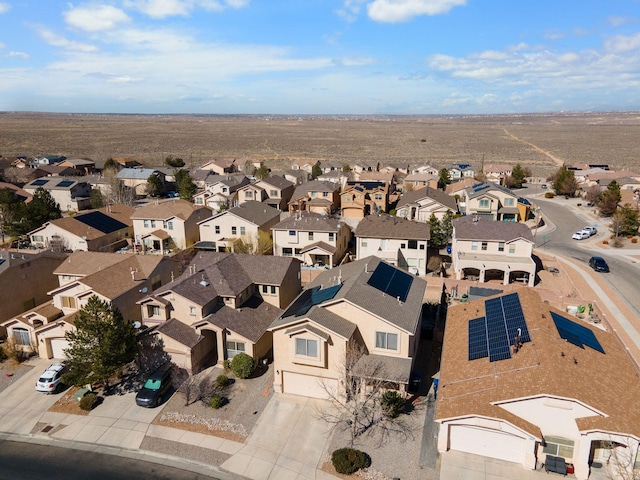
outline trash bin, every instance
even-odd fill
[[[410,376],[409,383],[409,391],[415,393],[419,391],[421,380],[421,374],[418,372],[412,372]]]
[[[451,255],[452,251],[452,246],[451,244],[447,244],[446,247],[446,251],[448,255]]]

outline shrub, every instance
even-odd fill
[[[631,239],[631,243],[635,243],[634,244],[638,242],[638,238],[635,237]]]
[[[390,390],[383,393],[380,400],[383,411],[386,416],[390,418],[396,418],[405,411],[405,400],[398,392],[393,390]]]
[[[214,394],[211,398],[209,402],[210,407],[215,408],[213,409],[218,409],[228,403],[228,399],[225,397],[219,394]]]
[[[89,411],[93,409],[97,404],[97,400],[98,398],[96,394],[90,392],[83,396],[81,400],[80,401],[80,407],[82,410]]]
[[[252,357],[245,353],[239,353],[234,356],[231,362],[231,369],[236,377],[241,379],[245,379],[249,377],[252,373],[254,368],[254,361]]]
[[[389,215],[394,216],[395,216],[397,212],[396,213],[396,209],[390,209],[389,211]]]
[[[609,241],[608,240],[604,240],[603,243],[603,245],[608,245],[609,243]]]
[[[229,385],[229,378],[225,375],[222,374],[217,376],[216,381],[216,386],[218,389],[222,389]]]
[[[546,192],[544,196],[545,198],[550,199],[555,197],[555,194],[552,192]]]
[[[4,361],[9,358],[8,357],[7,353],[6,353],[4,348],[0,346],[0,362]]]
[[[350,475],[350,474],[354,473],[360,469],[369,467],[371,464],[371,460],[369,456],[363,452],[352,448],[342,448],[334,451],[332,454],[332,463],[337,473]]]
[[[14,337],[10,336],[7,340],[3,347],[4,352],[8,358],[17,363],[22,362],[25,358],[24,352],[21,349],[16,342]]]

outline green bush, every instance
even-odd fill
[[[229,385],[229,379],[226,375],[222,374],[217,376],[216,381],[216,385],[218,389],[222,389]]]
[[[211,398],[209,404],[211,408],[217,409],[221,408],[223,406],[228,403],[228,399],[225,397],[219,394],[214,394]]]
[[[371,460],[369,456],[363,452],[352,448],[341,448],[333,452],[331,457],[332,463],[337,473],[350,475],[363,468],[368,468],[371,464]]]
[[[554,198],[555,196],[556,195],[552,192],[546,192],[544,196],[544,197],[549,199],[550,198]]]
[[[239,353],[234,356],[231,362],[231,369],[234,374],[237,378],[244,379],[248,378],[252,374],[254,367],[254,361],[252,357],[245,353]]]
[[[96,394],[90,392],[83,396],[81,400],[80,401],[80,407],[82,410],[89,411],[93,409],[97,404],[97,402],[98,398]]]
[[[390,418],[396,418],[405,411],[405,399],[396,391],[390,390],[383,393],[380,400],[383,411],[386,416]]]

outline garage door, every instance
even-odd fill
[[[283,379],[283,392],[308,397],[324,399],[329,397],[328,391],[337,391],[337,380],[333,379],[323,379],[319,377],[289,372],[284,372]]]
[[[62,359],[67,358],[67,356],[63,350],[69,348],[69,342],[64,338],[54,338],[50,340],[51,345],[51,349],[53,358]]]
[[[504,433],[477,427],[465,426],[450,426],[450,449],[479,455],[522,464],[524,463],[524,456],[525,442],[523,439]]]

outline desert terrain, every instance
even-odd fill
[[[357,161],[428,163],[441,168],[455,162],[480,166],[483,159],[487,163],[520,163],[531,167],[535,175],[547,175],[563,163],[607,163],[616,169],[640,169],[640,112],[530,114],[526,115],[447,116],[349,116],[186,115],[119,115],[0,112],[0,156],[58,154],[71,158],[88,157],[101,163],[110,157],[133,157],[147,165],[160,165],[167,155],[182,157],[189,166],[198,166],[215,157],[262,158],[270,168],[286,168],[292,159],[302,158],[338,161],[347,164]]]

